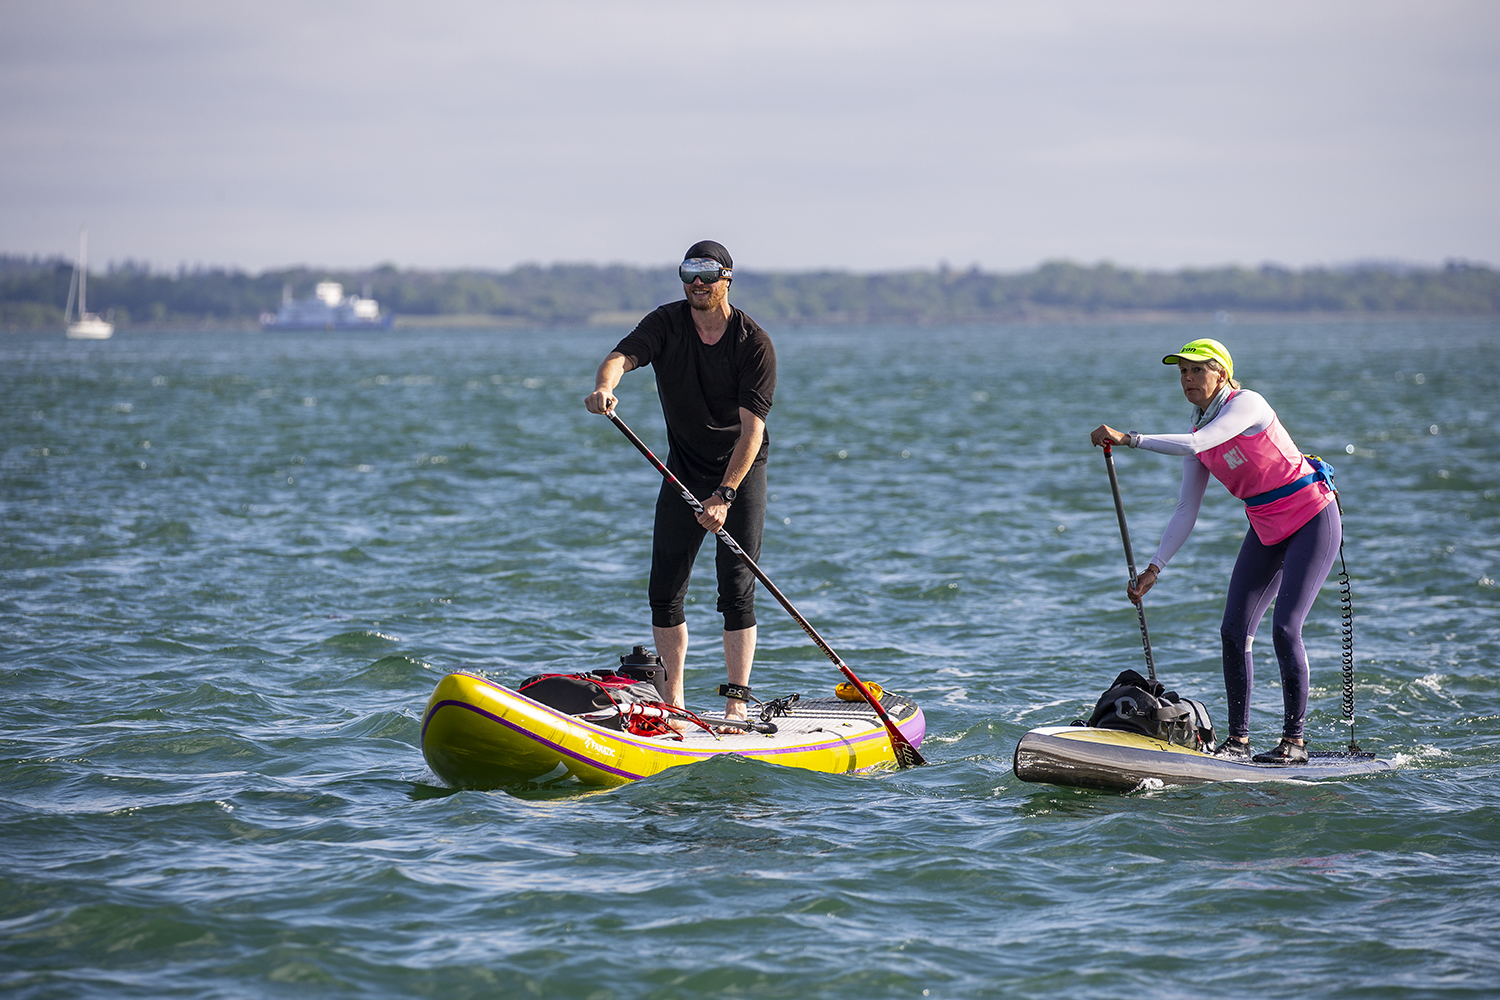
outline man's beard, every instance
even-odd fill
[[[722,305],[725,295],[714,292],[701,300],[691,297],[687,298],[691,309],[701,311],[713,311],[717,309]]]

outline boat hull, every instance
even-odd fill
[[[1263,764],[1237,761],[1178,746],[1140,734],[1099,728],[1070,726],[1039,728],[1025,734],[1016,747],[1012,766],[1017,777],[1025,781],[1110,790],[1132,790],[1155,780],[1171,786],[1215,782],[1307,781],[1357,776],[1391,769],[1391,762],[1368,754],[1310,752],[1308,763],[1292,765]]]
[[[729,753],[765,762],[829,773],[847,772],[895,762],[889,735],[869,706],[831,700],[800,700],[790,717],[777,718],[778,733],[713,735],[697,728],[680,739],[642,737],[592,724],[547,707],[504,686],[471,674],[453,673],[441,679],[429,699],[423,716],[422,751],[431,770],[448,784],[466,788],[497,788],[517,785],[574,782],[585,786],[610,787],[645,778],[669,768]],[[925,735],[925,719],[920,708],[908,699],[888,693],[880,700],[904,735],[915,747]]]
[[[66,326],[66,335],[67,339],[100,340],[112,338],[114,330],[114,324],[92,315],[86,315],[82,318]]]

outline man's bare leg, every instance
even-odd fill
[[[742,630],[724,631],[723,638],[727,676],[730,684],[748,686],[756,647],[758,630],[756,625]],[[737,699],[726,699],[725,718],[745,719],[747,715],[747,702]]]
[[[684,707],[684,678],[685,657],[688,644],[688,628],[684,623],[677,626],[664,628],[653,626],[653,636],[658,654],[665,670],[668,702],[675,706]]]

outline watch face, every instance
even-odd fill
[[[737,491],[733,488],[721,486],[715,491],[727,502],[733,502],[737,496]]]

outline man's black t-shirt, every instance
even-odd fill
[[[725,334],[712,347],[701,342],[686,300],[663,305],[645,317],[614,349],[637,367],[653,365],[666,423],[670,451],[668,465],[676,475],[696,480],[719,479],[726,469],[740,433],[739,407],[764,420],[771,409],[776,379],[776,362],[773,344],[764,330],[741,310],[732,307]],[[770,435],[767,431],[755,461],[758,465],[767,461]]]

